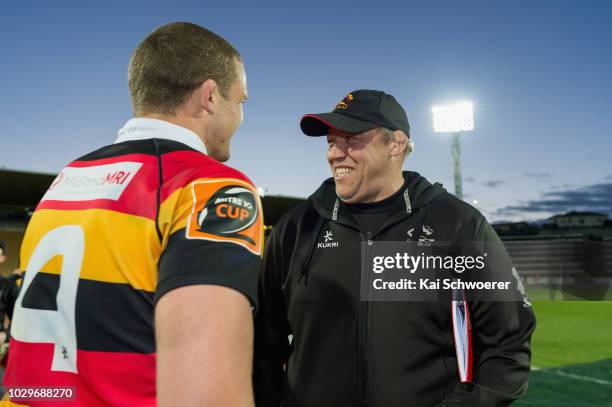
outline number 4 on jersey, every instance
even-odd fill
[[[12,337],[19,341],[33,343],[54,343],[54,351],[51,371],[77,372],[77,353],[75,315],[76,296],[84,252],[85,237],[82,228],[77,225],[68,225],[56,228],[44,235],[34,250],[28,264],[21,290],[15,306],[11,332]],[[57,295],[57,310],[47,310],[24,308],[22,302],[33,280],[49,260],[58,255],[63,257],[59,288]]]

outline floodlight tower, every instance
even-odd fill
[[[434,133],[450,133],[451,137],[450,141],[454,167],[455,194],[459,199],[463,199],[460,159],[460,136],[462,132],[471,131],[474,129],[473,106],[472,102],[463,102],[452,105],[438,106],[432,106]]]

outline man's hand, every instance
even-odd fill
[[[221,406],[225,407],[240,406],[253,406],[251,374],[252,366],[253,323],[250,303],[244,295],[235,290],[223,286],[207,285],[193,285],[175,289],[162,296],[157,304],[155,312],[155,323],[157,354],[157,402],[159,407],[174,406]]]

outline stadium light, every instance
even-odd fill
[[[473,104],[470,102],[457,103],[457,104],[442,106],[433,106],[432,109],[434,120],[434,131],[437,133],[455,133],[467,131],[471,131],[474,129],[473,108]]]
[[[471,131],[474,129],[473,106],[472,102],[465,102],[443,106],[432,106],[434,133],[451,133],[451,151],[454,163],[454,172],[455,194],[459,199],[463,199],[462,188],[462,182],[460,160],[460,136],[461,132]]]

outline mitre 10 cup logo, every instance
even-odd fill
[[[201,239],[239,244],[257,255],[261,255],[262,231],[261,208],[259,199],[253,187],[243,181],[232,179],[225,180],[212,180],[198,181],[192,184],[194,203],[193,210],[189,217],[186,230],[187,238],[192,239]]]

